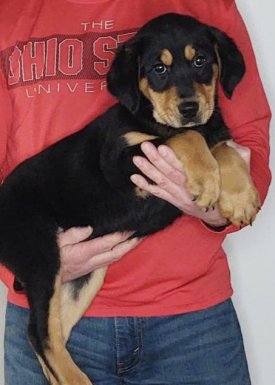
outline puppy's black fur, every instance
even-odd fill
[[[111,93],[118,98],[119,103],[75,134],[68,137],[19,165],[5,181],[0,190],[0,261],[10,269],[24,286],[31,308],[29,335],[36,352],[44,361],[52,374],[58,379],[58,371],[50,367],[45,351],[49,335],[48,323],[49,315],[49,303],[55,291],[55,281],[60,268],[60,258],[57,243],[58,228],[67,229],[73,226],[85,226],[90,225],[94,228],[93,237],[117,231],[133,231],[135,236],[141,237],[155,232],[169,225],[182,213],[172,205],[153,196],[141,197],[129,178],[131,174],[139,172],[132,163],[133,154],[141,154],[140,142],[129,143],[125,134],[132,132],[155,136],[151,141],[156,145],[166,143],[169,138],[190,129],[197,131],[203,136],[210,148],[231,137],[218,108],[216,95],[210,117],[202,117],[196,97],[196,84],[210,85],[213,80],[213,67],[221,65],[220,81],[226,95],[230,97],[244,74],[244,61],[234,42],[221,31],[201,23],[191,17],[168,14],[159,17],[145,25],[133,39],[119,48],[108,76],[108,86]],[[168,99],[171,88],[175,99],[173,106],[177,116],[166,116],[165,105],[160,105],[160,110],[156,116],[150,95],[154,92],[157,101],[165,95]],[[89,277],[73,282],[75,299]],[[140,83],[146,79],[145,89]]]

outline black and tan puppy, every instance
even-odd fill
[[[108,88],[120,102],[79,132],[61,141],[23,163],[7,178],[0,191],[0,261],[10,269],[24,286],[30,306],[29,338],[48,379],[52,385],[87,385],[91,383],[73,362],[65,346],[70,332],[102,285],[106,269],[99,269],[90,275],[63,285],[60,279],[60,259],[57,241],[58,228],[66,229],[72,226],[94,226],[94,237],[116,231],[134,231],[136,236],[143,236],[157,231],[172,223],[182,213],[171,205],[136,188],[130,181],[130,175],[139,171],[133,166],[132,156],[140,153],[140,143],[148,140],[157,145],[165,143],[173,149],[181,161],[188,180],[187,187],[201,207],[208,208],[218,203],[223,214],[233,223],[239,225],[248,223],[254,219],[259,204],[257,193],[244,163],[238,154],[223,143],[231,137],[217,105],[216,86],[219,79],[225,94],[230,98],[246,69],[241,54],[232,40],[219,30],[202,24],[191,17],[169,14],[158,17],[145,25],[133,39],[120,47],[108,76]]]

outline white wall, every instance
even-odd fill
[[[231,268],[233,285],[235,292],[233,299],[238,312],[241,325],[243,331],[253,385],[275,385],[275,281],[274,277],[275,263],[275,184],[273,180],[267,199],[261,212],[252,228],[247,228],[242,231],[227,238],[225,245],[228,254]],[[275,26],[274,22],[275,8],[275,0],[237,0],[238,6],[245,20],[254,47],[261,76],[273,114],[275,105],[275,79],[274,75],[275,53]],[[271,129],[271,168],[275,176],[275,154],[274,147],[275,139],[273,118]]]
[[[231,267],[233,284],[235,291],[234,300],[239,316],[244,336],[253,385],[275,385],[275,281],[274,277],[275,267],[275,184],[273,183],[270,190],[268,198],[256,222],[252,228],[247,228],[236,234],[230,236],[226,241],[225,246],[228,253]],[[275,106],[275,77],[274,73],[275,67],[275,26],[274,22],[275,8],[275,0],[236,0],[239,8],[246,22],[254,47],[258,61],[258,65],[271,107]],[[0,283],[0,385],[4,385],[3,372],[3,339],[5,304],[6,291]],[[271,154],[271,167],[275,172],[275,153],[274,150]],[[271,131],[271,144],[275,142],[275,134]]]

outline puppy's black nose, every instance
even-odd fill
[[[181,114],[184,118],[190,119],[195,117],[196,116],[199,109],[199,104],[196,102],[184,102],[186,103],[182,103],[179,107],[179,110]]]

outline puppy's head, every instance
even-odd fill
[[[141,29],[134,38],[122,46],[117,53],[108,75],[108,89],[125,106],[134,114],[151,111],[151,115],[159,123],[176,128],[197,126],[206,123],[213,114],[215,107],[216,84],[219,79],[225,94],[230,99],[235,88],[240,81],[245,71],[245,65],[241,54],[233,40],[220,30],[201,23],[192,17],[173,14],[166,14],[152,20]]]

